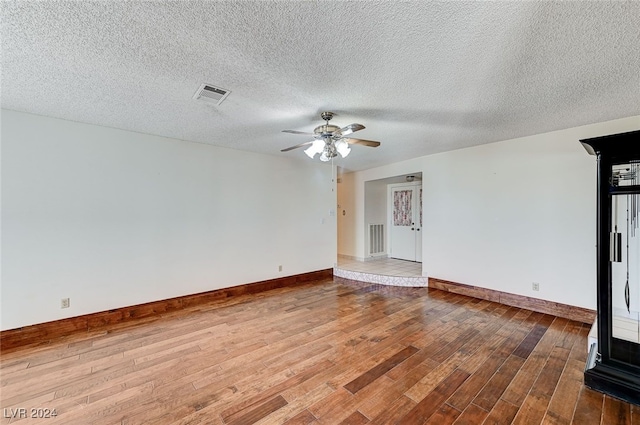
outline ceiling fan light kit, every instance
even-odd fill
[[[317,140],[313,141],[310,147],[303,151],[306,154],[312,159],[314,158],[316,154],[320,153],[324,150],[325,144],[323,140]]]
[[[380,142],[361,139],[347,138],[345,136],[365,128],[363,125],[355,123],[346,126],[342,128],[334,125],[329,125],[329,120],[333,119],[334,113],[326,111],[321,113],[321,117],[326,123],[315,128],[313,133],[307,133],[294,130],[282,130],[288,133],[310,135],[316,139],[311,141],[280,150],[284,152],[305,146],[310,146],[304,151],[307,156],[313,159],[316,154],[320,154],[319,159],[324,162],[326,162],[339,155],[343,158],[347,157],[351,151],[349,144],[358,144],[371,147],[376,147],[380,145]]]

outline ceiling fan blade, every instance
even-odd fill
[[[340,133],[344,136],[351,134],[354,132],[361,130],[365,128],[366,127],[360,124],[354,123],[343,127],[340,131]]]
[[[282,130],[282,132],[294,134],[309,135],[313,136],[316,133],[304,132],[293,130]]]
[[[299,148],[305,146],[310,145],[316,140],[314,140],[307,142],[303,143],[293,146],[286,148],[281,150],[281,152],[285,152]]]
[[[362,145],[372,147],[376,147],[380,146],[381,143],[377,141],[366,140],[362,139],[348,138],[343,139],[348,143],[351,144]]]

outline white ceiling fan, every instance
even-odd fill
[[[346,157],[351,151],[349,144],[354,144],[372,147],[378,147],[381,142],[368,140],[352,138],[347,136],[355,132],[365,128],[363,125],[354,123],[341,128],[335,125],[329,125],[329,121],[333,118],[334,112],[322,112],[321,117],[326,123],[315,128],[313,133],[290,130],[283,130],[283,132],[295,134],[309,135],[314,137],[314,140],[303,143],[281,150],[282,153],[305,146],[310,146],[303,152],[313,159],[316,154],[320,154],[320,160],[326,162],[340,154],[341,157]]]

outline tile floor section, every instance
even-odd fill
[[[368,261],[361,261],[340,257],[339,256],[337,265],[334,269],[334,275],[348,279],[371,283],[398,286],[423,287],[427,286],[427,278],[422,276],[422,263],[386,258]]]

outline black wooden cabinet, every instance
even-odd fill
[[[640,405],[640,189],[640,131],[624,133],[582,140],[582,144],[589,153],[596,156],[598,173],[597,184],[597,303],[598,343],[591,346],[584,376],[585,385],[596,390],[626,401]]]

